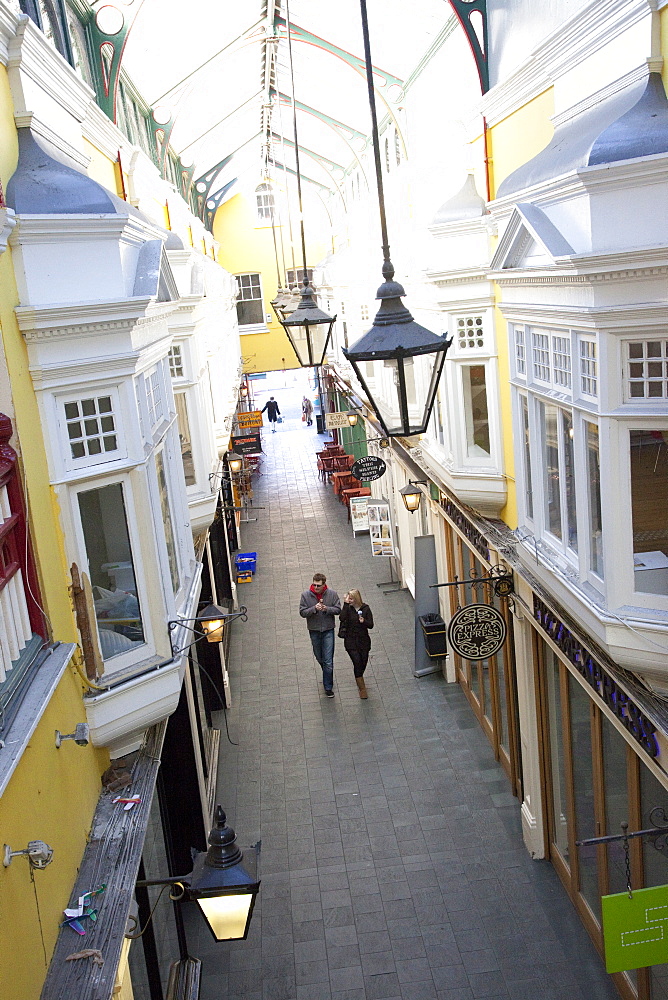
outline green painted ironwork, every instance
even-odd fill
[[[236,177],[231,180],[215,193],[210,195],[206,200],[204,208],[203,221],[206,229],[213,235],[213,227],[215,215],[225,196],[232,187],[237,181]]]
[[[448,0],[452,7],[465,33],[471,49],[479,76],[482,94],[486,94],[489,89],[488,40],[487,0]],[[481,41],[471,20],[472,13],[477,13],[481,16],[483,37]]]
[[[112,121],[116,123],[116,103],[122,56],[129,32],[144,1],[139,0],[131,7],[111,7],[106,0],[97,0],[92,5],[92,16],[87,26],[88,30],[92,57],[92,66],[96,83],[97,103]],[[98,22],[100,13],[104,8],[115,11],[120,21],[120,28],[113,33],[108,33],[100,29]]]

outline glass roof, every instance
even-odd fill
[[[292,24],[292,52],[299,145],[303,152],[302,173],[333,189],[364,147],[370,131],[359,0],[339,0],[335,6],[307,0],[291,0],[288,11],[284,0],[243,0],[236,4],[221,4],[219,0],[199,0],[185,18],[182,0],[144,0],[128,37],[122,64],[144,98],[154,107],[168,108],[175,120],[169,143],[185,162],[194,161],[196,180],[224,161],[211,186],[212,195],[233,180],[252,186],[261,180],[266,159],[294,168],[291,67],[285,19]],[[400,128],[403,88],[453,15],[447,0],[413,0],[408,16],[404,0],[367,0],[379,123],[391,116]]]

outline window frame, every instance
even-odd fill
[[[267,331],[264,303],[264,293],[262,279],[262,274],[259,272],[241,272],[234,275],[238,290],[237,299],[235,305],[240,336],[254,333]],[[261,320],[257,322],[241,324],[239,317],[239,305],[243,302],[259,302],[260,306],[260,310]],[[245,300],[241,296],[242,288],[238,279],[246,277],[251,278],[257,277],[258,281],[259,296],[254,296]],[[249,288],[254,289],[252,282]]]
[[[108,465],[114,462],[125,460],[128,455],[128,445],[122,415],[122,402],[119,384],[106,385],[92,385],[90,388],[80,387],[75,392],[60,393],[53,395],[59,429],[59,440],[62,444],[61,451],[64,457],[64,465],[68,472],[80,471],[93,467]],[[65,409],[67,403],[81,403],[85,399],[93,398],[98,399],[105,396],[110,396],[112,400],[112,413],[115,423],[114,434],[117,440],[117,447],[115,451],[103,452],[98,455],[85,455],[79,458],[72,457],[71,442],[68,431],[68,421]]]

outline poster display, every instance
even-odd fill
[[[353,534],[369,531],[368,506],[369,497],[351,497],[349,502],[350,504],[350,517]]]
[[[373,557],[391,557],[395,555],[394,542],[390,517],[390,507],[387,501],[374,499],[367,503],[368,520],[372,552]]]

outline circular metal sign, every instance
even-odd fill
[[[360,481],[373,481],[382,477],[385,473],[387,467],[385,461],[378,457],[374,456],[367,456],[361,458],[354,463],[351,468],[351,474]]]
[[[507,628],[505,620],[501,614],[495,607],[484,604],[473,604],[459,609],[452,617],[448,626],[448,640],[452,649],[464,659],[473,660],[485,659],[494,655],[502,648],[507,634]]]

